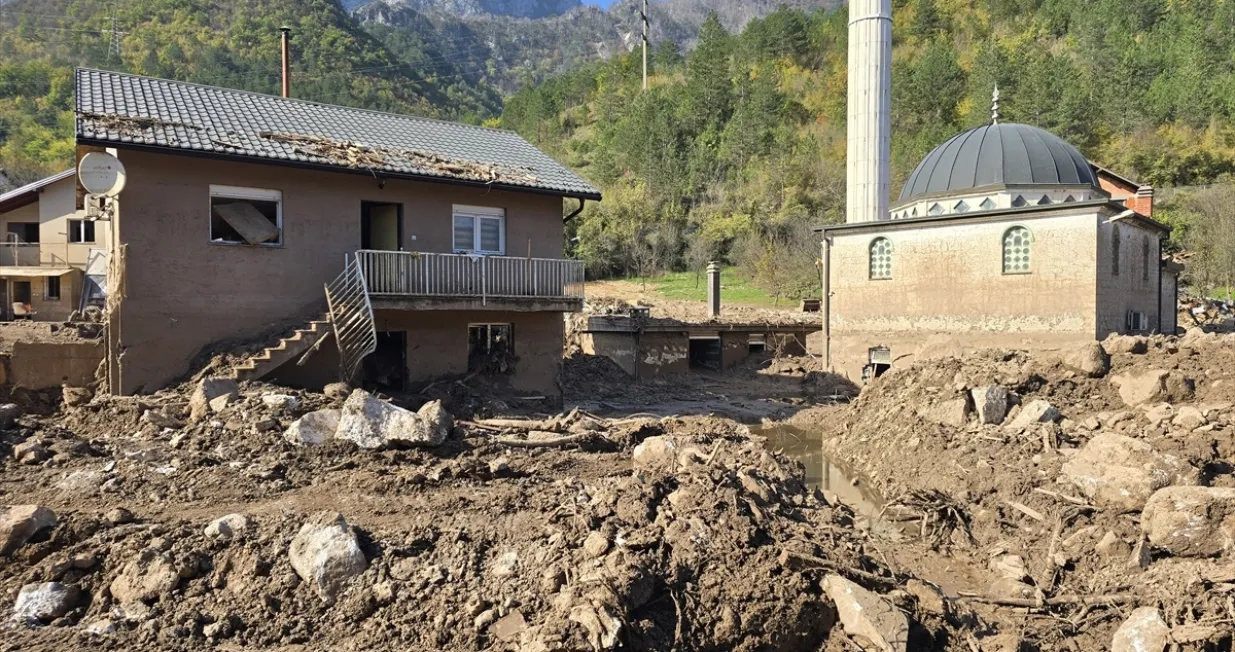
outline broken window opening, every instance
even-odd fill
[[[891,350],[885,346],[877,346],[868,349],[868,364],[863,367],[861,377],[863,384],[881,376],[891,369],[892,363]]]
[[[17,243],[32,244],[40,242],[39,223],[35,222],[26,223],[24,222],[9,222],[7,228],[8,234],[7,241],[11,243]]]
[[[722,366],[722,348],[720,336],[705,336],[703,337],[689,337],[689,363],[691,367],[713,371],[720,371]]]
[[[211,186],[210,242],[218,244],[230,244],[276,246],[282,246],[281,191],[223,186]]]
[[[765,339],[765,335],[759,334],[751,334],[748,339],[748,354],[765,353],[767,350],[767,344]]]
[[[374,352],[363,360],[364,378],[366,383],[380,389],[392,391],[403,391],[408,381],[407,352],[407,331],[384,331],[376,333],[376,343]]]
[[[453,248],[456,253],[469,253],[493,255],[505,255],[505,209],[455,205],[453,211]]]
[[[505,375],[514,373],[516,359],[513,342],[513,324],[469,324],[468,329],[468,373],[478,373],[482,375]]]
[[[95,221],[89,220],[71,220],[68,220],[68,242],[74,244],[92,244],[96,242],[96,236]]]
[[[1112,230],[1111,241],[1111,251],[1112,257],[1111,270],[1112,276],[1119,276],[1120,272],[1121,238],[1118,225],[1114,225]]]
[[[45,277],[45,299],[57,301],[61,299],[61,278],[57,276]]]

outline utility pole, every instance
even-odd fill
[[[642,63],[643,81],[642,86],[643,90],[647,90],[648,86],[648,34],[649,28],[648,5],[648,0],[643,0],[642,5],[641,17],[642,23],[642,55],[643,59]]]
[[[114,54],[117,61],[122,59],[120,35],[118,28],[118,21],[116,11],[116,7],[113,3],[111,18],[111,35],[108,52],[108,62],[110,63]]]

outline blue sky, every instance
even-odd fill
[[[584,4],[589,4],[599,6],[603,8],[606,8],[614,2],[614,0],[583,0]]]

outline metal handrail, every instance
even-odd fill
[[[362,250],[355,255],[364,275],[369,293],[381,296],[422,296],[477,297],[484,301],[491,298],[514,299],[583,299],[585,289],[585,267],[582,261],[543,258]]]

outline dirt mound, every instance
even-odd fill
[[[933,649],[951,625],[898,588],[908,577],[892,573],[853,525],[852,512],[805,488],[801,464],[768,451],[743,425],[711,417],[605,420],[571,416],[540,425],[582,434],[561,445],[528,428],[463,422],[442,447],[365,451],[341,440],[301,448],[284,439],[283,430],[307,412],[338,407],[343,398],[255,384],[242,384],[233,398],[210,401],[204,417],[193,421],[188,387],[138,399],[100,397],[49,418],[26,417],[0,437],[6,505],[43,505],[56,513],[55,527],[42,529],[0,563],[0,588],[6,596],[50,586],[66,602],[43,621],[13,626],[5,640],[21,649],[66,649],[107,645],[138,650],[309,645],[315,648],[439,650],[760,649],[845,649],[834,603],[823,594],[824,577],[833,573],[888,597],[864,596],[914,615],[910,649]],[[303,574],[289,559],[290,542],[323,510],[342,515],[365,561],[360,567],[322,562],[326,575],[357,572],[328,600],[315,588],[336,580]]]
[[[968,571],[941,575],[940,582],[978,595],[973,602],[1031,608],[1025,638],[1044,648],[1104,649],[1132,606],[1157,606],[1185,649],[1230,649],[1232,628],[1219,624],[1232,616],[1218,590],[1232,566],[1225,559],[1191,559],[1145,537],[1155,534],[1139,515],[1153,493],[1172,485],[1235,486],[1229,459],[1235,451],[1234,362],[1229,355],[1232,337],[1207,335],[1178,338],[1118,338],[1103,344],[1110,353],[1110,368],[1084,373],[1078,360],[1103,361],[1094,348],[1037,356],[1018,351],[982,351],[966,357],[924,361],[892,371],[873,381],[827,430],[825,449],[832,458],[846,460],[887,502],[885,518],[910,522],[908,531],[933,550],[908,561],[922,570],[941,563]],[[988,617],[1008,621],[1007,611],[993,611]]]

